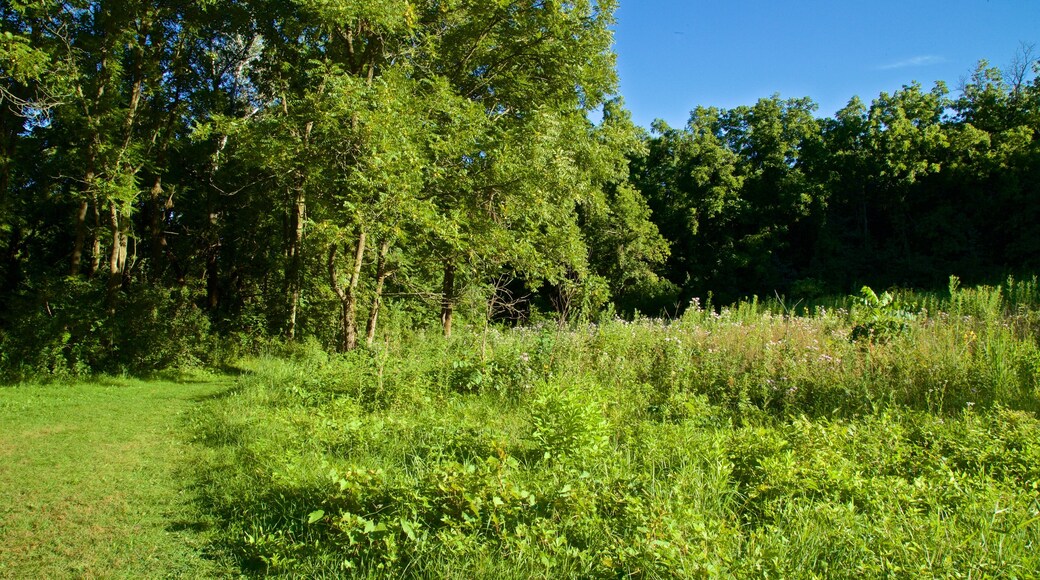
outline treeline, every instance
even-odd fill
[[[650,203],[654,220],[672,247],[664,275],[688,298],[713,292],[725,302],[753,294],[811,298],[828,293],[853,293],[861,285],[940,288],[951,273],[977,283],[1040,268],[1040,85],[1036,80],[1037,62],[1025,47],[1005,71],[982,62],[963,82],[955,98],[942,83],[927,91],[914,82],[891,94],[883,93],[868,105],[855,97],[831,119],[814,118],[815,104],[809,99],[762,98],[753,106],[730,109],[696,108],[685,128],[675,130],[658,121],[647,141],[648,154],[634,158],[633,182]]]
[[[925,284],[955,273],[966,279],[1036,267],[1039,92],[1027,57],[1008,75],[982,65],[954,101],[941,86],[928,93],[914,85],[865,106],[855,100],[833,119],[816,120],[812,101],[771,99],[728,111],[697,108],[685,130],[656,125],[650,134],[634,126],[618,98],[612,44],[613,0],[148,0],[108,1],[4,0],[0,13],[0,365],[54,372],[156,367],[211,353],[208,336],[313,338],[344,351],[378,339],[380,324],[438,324],[449,334],[456,314],[519,319],[538,309],[562,318],[593,314],[605,307],[656,313],[712,292],[721,299],[779,291],[792,296],[846,290],[856,284]]]

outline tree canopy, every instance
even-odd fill
[[[612,47],[613,0],[318,0],[94,1],[23,0],[0,2],[0,344],[5,361],[74,369],[110,369],[134,359],[156,364],[186,355],[197,336],[313,338],[345,351],[376,340],[382,312],[399,324],[436,324],[449,334],[458,311],[480,316],[554,309],[560,318],[590,315],[611,304],[619,313],[670,311],[708,292],[726,300],[755,293],[806,295],[846,291],[861,283],[928,285],[955,273],[968,280],[1037,269],[1040,98],[1035,59],[1025,52],[1008,71],[981,62],[953,98],[946,86],[909,85],[865,103],[854,97],[835,117],[821,120],[811,99],[773,96],[736,109],[696,108],[684,128],[634,126],[619,96]]]

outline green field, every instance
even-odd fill
[[[373,348],[336,356],[307,341],[240,361],[239,376],[219,382],[119,381],[0,389],[2,470],[0,474],[0,574],[11,576],[174,576],[279,575],[302,577],[558,578],[562,577],[945,578],[1035,578],[1040,570],[1040,321],[1034,301],[993,288],[953,289],[949,298],[876,295],[798,316],[781,306],[746,302],[718,311],[693,307],[678,320],[608,320],[563,328],[471,329],[447,340],[432,332],[401,333]]]
[[[933,74],[968,62],[940,52],[853,51],[878,61],[846,104],[799,94],[724,95],[715,104],[676,94],[692,108],[684,120],[625,105],[631,70],[664,80],[708,78],[656,67],[708,35],[655,30],[665,9],[635,0],[10,0],[0,5],[0,578],[517,578],[1040,578],[1040,51],[1025,37],[1002,68],[983,58],[950,85]],[[971,31],[871,5],[902,39],[918,42],[939,25],[945,36],[1011,42],[1011,27],[983,30],[1040,7],[1034,2],[989,2]],[[813,52],[769,42],[784,17],[812,17],[764,2],[740,7],[739,44],[776,47],[766,51],[717,46],[706,64],[732,53],[792,62]],[[636,25],[670,46],[635,52],[653,66],[623,66],[624,29]],[[690,24],[730,32],[702,3],[696,5]],[[836,18],[835,27],[869,24],[871,18]]]
[[[219,570],[206,555],[208,519],[197,510],[191,491],[191,465],[184,429],[185,412],[229,386],[219,381],[182,382],[122,380],[107,380],[88,383],[0,387],[0,578],[120,577],[137,578],[170,577],[194,578],[218,575]]]

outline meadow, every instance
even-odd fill
[[[398,332],[373,348],[335,356],[308,342],[243,360],[237,385],[192,413],[190,424],[197,464],[194,494],[215,525],[214,550],[244,573],[318,577],[556,578],[561,577],[1032,578],[1040,571],[1040,355],[1040,293],[1036,280],[962,289],[953,278],[947,295],[872,292],[812,307],[748,301],[720,309],[694,303],[679,319],[600,320],[562,328],[554,324],[523,328],[477,327],[446,341],[433,331]]]
[[[956,84],[906,82],[828,113],[809,97],[774,95],[734,107],[696,106],[684,125],[638,127],[622,98],[614,36],[622,23],[617,0],[30,1],[4,1],[0,25],[0,329],[0,577],[198,577],[661,578],[1040,578],[1040,284],[1035,278],[963,288],[950,272],[991,284],[1009,273],[1040,272],[1040,58],[1026,42],[1002,70],[983,59]]]

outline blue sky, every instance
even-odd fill
[[[732,108],[779,92],[783,98],[809,96],[820,105],[817,115],[830,116],[856,94],[868,103],[882,91],[892,92],[916,79],[929,89],[936,80],[944,80],[955,94],[959,80],[972,71],[980,58],[1002,67],[1010,62],[1021,42],[1034,43],[1040,53],[1040,0],[872,0],[621,0],[616,16],[615,44],[622,93],[636,123],[645,127],[658,117],[677,127],[685,125],[691,110],[698,105]]]

